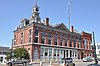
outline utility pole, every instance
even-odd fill
[[[98,64],[96,52],[95,40],[94,33],[93,31],[93,38],[94,50],[94,56],[95,64]]]

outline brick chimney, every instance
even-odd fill
[[[45,23],[48,27],[49,25],[49,18],[46,17],[46,23]]]
[[[71,26],[71,27],[70,31],[73,32],[74,32],[74,26]]]

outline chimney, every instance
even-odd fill
[[[49,18],[46,17],[46,23],[45,23],[48,27],[49,25]]]
[[[75,27],[71,26],[71,32],[74,32],[74,28]]]

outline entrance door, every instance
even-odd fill
[[[38,51],[37,47],[35,47],[34,52],[34,60],[37,60],[38,58]]]

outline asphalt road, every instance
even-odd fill
[[[74,61],[75,65],[76,66],[86,66],[90,64],[93,64],[94,62],[95,61],[91,62],[83,62],[80,60],[78,61]],[[33,64],[31,65],[26,65],[29,66],[40,66],[40,64]],[[49,65],[49,63],[44,63],[43,66],[45,66]],[[8,65],[2,64],[0,62],[0,66],[6,66]],[[15,66],[24,66],[22,65],[12,65]]]

